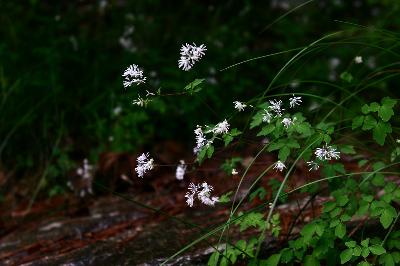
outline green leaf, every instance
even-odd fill
[[[207,152],[207,148],[205,147],[203,147],[199,152],[197,156],[197,159],[199,163],[200,165],[204,159]]]
[[[380,221],[383,227],[386,229],[390,226],[392,222],[395,217],[392,216],[392,214],[389,209],[385,209],[382,213],[380,217]]]
[[[390,120],[390,119],[394,114],[393,109],[384,105],[385,106],[381,106],[378,112],[379,117],[384,121],[386,122]]]
[[[383,258],[384,266],[395,266],[395,262],[393,256],[391,254],[387,253],[388,254],[385,254]]]
[[[369,104],[364,104],[361,109],[361,111],[363,114],[367,114],[371,111],[369,106],[367,105]]]
[[[195,79],[194,81],[190,83],[186,86],[184,88],[185,91],[189,91],[190,94],[194,94],[192,93],[197,92],[201,90],[202,89],[198,86],[206,79]]]
[[[211,158],[214,152],[214,146],[213,145],[209,145],[207,148],[207,157],[210,158]]]
[[[372,254],[377,255],[381,255],[385,253],[386,253],[385,247],[384,249],[381,245],[373,245],[369,247],[369,251],[370,250]]]
[[[354,248],[356,245],[356,241],[347,241],[349,242],[345,242],[345,245],[349,248]]]
[[[340,74],[340,78],[345,81],[349,83],[351,83],[353,80],[353,76],[348,72],[344,72]]]
[[[362,130],[367,131],[365,130],[370,130],[376,127],[377,123],[376,119],[370,115],[366,115],[368,116],[365,116],[364,122],[362,128]]]
[[[250,227],[259,227],[260,229],[264,227],[265,226],[265,222],[263,218],[264,215],[262,213],[252,212],[248,214],[243,216],[241,219],[234,223],[240,225],[240,231],[243,231]]]
[[[291,261],[293,257],[293,250],[289,248],[285,248],[280,251],[281,255],[281,262],[283,263],[287,263]]]
[[[312,238],[312,237],[316,230],[316,228],[314,224],[310,223],[310,224],[305,225],[302,229],[300,233],[303,237],[304,239],[304,243],[309,243]]]
[[[208,261],[207,265],[210,266],[217,266],[218,264],[219,257],[220,253],[218,251],[214,251],[216,252],[213,252]]]
[[[360,246],[355,246],[357,247],[354,247],[353,251],[353,255],[357,257],[359,257],[361,254],[362,250]]]
[[[361,246],[366,247],[370,246],[369,245],[369,238],[365,239],[361,241]]]
[[[258,189],[251,193],[249,197],[250,199],[250,201],[252,201],[258,196],[259,199],[262,200],[264,199],[267,194],[267,192],[263,187],[259,187]]]
[[[280,161],[286,161],[286,160],[290,153],[290,148],[287,146],[283,146],[285,147],[282,147],[279,151],[278,157]]]
[[[376,142],[382,146],[383,145],[384,145],[387,134],[392,132],[391,124],[383,122],[380,121],[374,128],[373,131],[373,137]]]
[[[373,102],[369,105],[371,106],[369,107],[371,112],[378,112],[378,111],[380,107],[380,106],[377,102]]]
[[[232,193],[233,195],[233,192],[231,191],[228,192],[222,195],[219,199],[219,203],[225,203],[230,202],[230,197]]]
[[[368,257],[368,256],[370,253],[370,251],[368,247],[363,247],[362,250],[361,254],[364,258]]]
[[[353,146],[351,145],[344,145],[340,147],[340,151],[345,154],[354,154],[356,153]]]
[[[347,249],[341,252],[340,256],[341,262],[341,264],[343,264],[347,262],[352,258],[353,254],[353,249],[349,248],[350,249]]]
[[[266,260],[264,265],[269,266],[274,266],[278,265],[278,264],[280,260],[281,255],[280,253],[278,254],[274,254],[272,255]]]
[[[320,264],[318,260],[313,256],[311,255],[307,255],[305,258],[304,262],[304,266],[319,266]]]
[[[333,210],[336,206],[336,202],[332,201],[325,203],[323,207],[323,212],[326,213],[324,212],[329,212]]]
[[[269,124],[265,126],[261,129],[261,131],[256,135],[259,136],[266,136],[272,132],[274,131],[275,127],[273,124]]]
[[[284,142],[280,141],[276,142],[271,143],[269,147],[268,146],[268,151],[272,151],[277,150],[283,147],[284,146],[285,146]]]
[[[259,112],[255,114],[252,118],[252,122],[250,124],[250,129],[251,129],[259,125],[263,122],[263,113],[261,112]]]
[[[355,117],[352,121],[352,130],[357,129],[355,128],[361,127],[364,121],[364,116],[360,115],[362,116],[359,116]]]
[[[340,224],[336,226],[335,230],[335,234],[338,238],[342,239],[345,236],[346,232],[346,226],[342,223],[338,223]]]

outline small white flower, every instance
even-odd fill
[[[329,65],[331,69],[334,69],[339,66],[341,62],[339,58],[335,57],[333,59],[332,57],[329,61]]]
[[[233,168],[231,174],[233,175],[237,175],[238,174],[237,170]]]
[[[114,116],[118,116],[122,111],[122,107],[120,106],[116,106],[112,111],[112,112]]]
[[[141,107],[143,107],[147,105],[147,103],[151,100],[141,98],[141,97],[139,94],[137,99],[132,101],[132,104],[137,105]]]
[[[247,106],[247,105],[243,103],[238,101],[234,101],[233,104],[234,102],[234,108],[238,110],[239,111],[244,111],[244,110]]]
[[[284,118],[282,121],[282,123],[287,130],[293,123],[292,119],[290,118]]]
[[[309,171],[315,170],[314,171],[318,170],[320,166],[318,165],[319,164],[313,161],[309,161],[305,163],[309,166]]]
[[[271,209],[273,205],[273,203],[271,201],[268,205],[269,209]]]
[[[206,50],[207,50],[205,45],[201,44],[200,46],[196,46],[196,44],[191,45],[186,43],[186,44],[182,45],[181,49],[180,50],[180,58],[178,61],[178,67],[185,71],[187,71],[191,69],[195,63],[201,59],[204,55]]]
[[[359,64],[363,63],[363,59],[362,56],[356,56],[354,59],[355,63],[358,64]]]
[[[77,175],[81,176],[84,179],[89,179],[93,177],[92,174],[93,166],[89,164],[88,158],[87,160],[86,157],[83,161],[83,165],[76,170]]]
[[[108,139],[109,142],[113,142],[114,141],[114,137],[113,136],[109,136]]]
[[[280,160],[276,162],[274,167],[272,167],[278,171],[282,172],[284,168],[286,168],[285,164],[283,164]]]
[[[300,105],[300,103],[302,103],[301,97],[298,97],[294,96],[294,93],[293,95],[289,100],[290,108],[294,108],[296,105]]]
[[[122,75],[124,78],[123,84],[125,88],[131,86],[134,82],[134,84],[138,85],[142,83],[145,83],[146,79],[147,78],[143,75],[143,71],[137,65],[133,64],[126,69]]]
[[[135,170],[139,177],[143,178],[144,174],[154,168],[154,161],[153,159],[149,157],[149,153],[144,153],[138,157],[137,160],[137,166],[135,169]]]
[[[340,157],[340,152],[337,151],[335,147],[329,146],[325,144],[322,148],[317,148],[315,152],[316,157],[320,160],[322,161],[335,159],[339,159]]]
[[[262,121],[265,122],[270,123],[272,118],[272,115],[267,111],[269,110],[264,109],[264,113],[262,117]]]
[[[396,143],[400,144],[400,139],[396,139]]]
[[[196,147],[194,149],[194,153],[198,153],[203,147],[209,143],[204,134],[201,127],[198,124],[195,130],[194,130],[196,142]]]
[[[198,191],[198,197],[201,202],[206,205],[210,206],[214,206],[215,203],[219,201],[219,198],[217,197],[212,197],[210,198],[211,195],[210,195],[213,189],[213,187],[209,185],[205,182],[203,182],[201,186],[202,189]],[[200,189],[200,186],[199,187]]]
[[[297,88],[299,85],[299,81],[298,80],[294,80],[290,83],[290,87],[295,88]]]
[[[184,160],[180,160],[180,164],[177,166],[176,171],[176,179],[181,180],[183,180],[185,173],[186,173],[187,165],[185,165],[185,161]]]
[[[278,117],[282,116],[282,111],[284,111],[284,109],[282,107],[282,101],[280,100],[271,100],[269,102],[270,104],[269,108],[274,112],[275,112]]]
[[[226,119],[224,121],[219,123],[214,127],[213,132],[216,134],[224,134],[228,133],[230,125],[229,124]]]
[[[190,183],[188,189],[188,191],[185,196],[186,200],[186,204],[187,203],[189,207],[193,207],[194,202],[196,194],[197,194],[197,198],[204,204],[210,206],[214,206],[217,201],[218,203],[219,199],[219,198],[215,196],[211,197],[211,193],[213,189],[213,187],[209,185],[205,182],[204,182],[200,185],[195,185],[194,183]]]

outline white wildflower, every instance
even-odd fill
[[[286,168],[285,164],[284,163],[283,164],[280,160],[276,162],[274,167],[273,168],[281,172],[282,172],[284,168]]]
[[[194,153],[198,153],[203,147],[209,143],[204,134],[201,127],[198,124],[195,130],[194,130],[196,142],[196,147],[194,149]]]
[[[189,187],[188,188],[189,191],[185,194],[186,202],[189,207],[193,207],[194,202],[196,194],[197,194],[197,198],[204,204],[210,206],[214,206],[216,202],[220,201],[219,200],[219,197],[215,197],[215,196],[211,197],[211,193],[213,189],[213,187],[209,185],[205,182],[204,182],[200,185],[195,185],[194,183],[190,183]]]
[[[244,111],[244,110],[247,106],[247,105],[243,103],[238,101],[234,101],[233,104],[234,102],[234,108],[238,110],[239,111]]]
[[[300,105],[300,103],[302,103],[301,97],[298,97],[294,96],[294,93],[293,95],[289,100],[290,108],[294,108],[296,105]]]
[[[149,101],[150,100],[146,99],[141,98],[141,97],[139,94],[137,99],[132,101],[132,104],[137,105],[141,107],[142,107],[146,106]]]
[[[203,182],[201,186],[201,190],[198,191],[198,199],[204,204],[210,206],[214,206],[215,203],[219,201],[219,198],[217,197],[211,197],[211,193],[213,189],[213,187],[209,185],[205,182]],[[199,187],[200,189],[200,186]]]
[[[318,165],[319,164],[313,161],[309,161],[305,163],[309,166],[309,171],[315,170],[314,171],[318,170],[320,166]]]
[[[335,57],[333,59],[332,57],[329,61],[329,65],[331,69],[334,69],[339,66],[341,62],[339,58]]]
[[[126,69],[122,75],[124,78],[123,84],[125,88],[131,86],[134,82],[134,84],[138,85],[145,82],[146,81],[146,77],[143,75],[143,71],[140,69],[138,65],[132,64]]]
[[[287,130],[293,123],[292,119],[290,118],[284,118],[282,121],[282,123]]]
[[[122,107],[120,106],[116,106],[112,111],[112,113],[114,116],[118,116],[122,111]]]
[[[262,121],[265,122],[270,123],[271,119],[272,119],[272,115],[267,111],[269,110],[264,109],[264,113],[262,117]]]
[[[214,127],[213,132],[216,134],[224,134],[228,133],[230,125],[229,124],[226,119],[224,121],[219,123]]]
[[[335,159],[339,159],[340,157],[340,152],[337,151],[335,147],[329,146],[325,144],[322,148],[317,148],[315,152],[316,157],[320,160],[322,161]]]
[[[355,63],[358,64],[359,64],[363,63],[363,59],[362,56],[356,56],[354,59]]]
[[[269,108],[274,112],[275,112],[278,117],[282,116],[282,111],[284,111],[284,109],[282,107],[282,101],[280,100],[271,100],[269,102],[270,104]]]
[[[201,44],[200,46],[196,46],[196,44],[191,45],[186,43],[186,44],[182,45],[181,49],[180,50],[180,58],[178,61],[178,67],[185,71],[187,71],[191,69],[196,62],[200,60],[205,53],[206,49],[207,50],[205,45]]]
[[[78,168],[76,172],[76,173],[84,179],[88,179],[92,178],[92,174],[93,166],[89,164],[88,159],[85,158],[83,161],[83,166]]]
[[[185,165],[185,161],[184,160],[180,160],[180,164],[177,166],[176,171],[176,179],[181,180],[183,180],[185,173],[186,173],[187,165]]]
[[[234,168],[233,167],[231,174],[233,175],[237,175],[238,173],[236,169]]]
[[[153,159],[149,157],[149,153],[144,153],[138,157],[137,160],[137,166],[135,169],[136,172],[138,176],[143,178],[144,174],[154,168],[154,161]]]
[[[194,196],[196,195],[198,187],[194,183],[190,183],[188,188],[189,192],[187,192],[185,196],[187,198],[186,200],[186,204],[187,202],[188,206],[193,207],[194,201]]]

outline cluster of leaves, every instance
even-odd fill
[[[306,265],[335,265],[349,263],[362,266],[377,263],[388,266],[397,265],[400,261],[400,232],[393,230],[393,226],[400,215],[395,206],[400,200],[400,189],[394,182],[385,180],[385,170],[391,166],[382,161],[375,161],[364,159],[359,159],[358,165],[361,172],[348,172],[343,164],[339,162],[320,162],[322,169],[321,173],[328,182],[328,191],[333,200],[324,203],[321,215],[307,224],[302,228],[298,237],[289,241],[286,246],[277,253],[272,255],[267,259],[259,259],[239,251],[233,245],[226,248],[225,252],[231,254],[241,254],[255,265],[270,265],[302,263]],[[295,122],[288,128],[283,127],[282,119],[289,116],[276,117],[266,125],[262,120],[263,113],[268,104],[261,104],[251,123],[252,128],[260,127],[258,136],[268,137],[267,152],[277,152],[278,160],[287,161],[291,158],[309,160],[312,154],[312,150],[323,143],[329,143],[335,135],[334,124],[320,123],[313,128],[306,120],[301,113],[297,113],[291,117]],[[390,120],[394,115],[394,111],[397,101],[386,96],[379,104],[375,102],[363,105],[361,109],[363,115],[356,117],[352,120],[352,129],[357,130],[360,126],[362,131],[373,130],[373,139],[380,145],[384,145],[387,134],[392,133]],[[235,221],[241,231],[256,227],[263,234],[266,229],[274,237],[278,237],[281,229],[278,212],[272,215],[270,220],[266,219],[264,213],[251,211],[245,214],[239,212],[239,219]],[[267,191],[262,186],[252,192],[249,197],[250,201],[257,198],[262,201],[266,201]],[[284,193],[279,195],[273,192],[279,191],[278,187],[286,185],[271,179],[270,186],[273,198],[288,197]],[[338,145],[341,153],[352,155],[356,154],[354,147],[348,144]],[[358,234],[359,226],[376,228],[376,232],[386,232],[382,235],[367,231],[362,235]],[[217,252],[214,252],[208,265],[218,265]],[[312,193],[316,191],[315,186],[308,186],[301,191]],[[262,235],[257,241],[263,241]]]

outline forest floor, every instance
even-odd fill
[[[1,206],[0,243],[0,265],[158,265],[167,258],[212,228],[227,221],[232,203],[218,204],[214,207],[197,204],[192,208],[187,206],[184,197],[189,183],[206,181],[214,186],[214,194],[221,195],[229,191],[235,191],[245,168],[253,158],[242,154],[254,154],[259,145],[250,145],[246,151],[240,153],[233,150],[225,155],[243,157],[242,162],[237,167],[239,175],[230,175],[220,169],[220,165],[227,157],[220,157],[206,162],[195,170],[190,167],[184,180],[180,181],[175,179],[175,167],[164,167],[141,180],[136,177],[120,178],[122,169],[134,162],[136,157],[132,155],[112,153],[105,155],[98,165],[98,171],[103,171],[100,176],[110,176],[110,185],[98,184],[95,179],[93,185],[94,195],[89,195],[82,198],[71,192],[49,198],[36,200],[29,209],[29,200],[17,200],[9,195]],[[277,208],[281,215],[282,232],[278,241],[267,238],[265,248],[270,249],[286,241],[290,234],[298,231],[297,226],[306,223],[319,214],[321,204],[328,199],[321,193],[312,197],[304,192],[289,196],[288,201]],[[219,234],[199,243],[171,261],[169,265],[204,265],[216,246]],[[238,200],[247,194],[252,183],[262,171],[276,160],[271,155],[265,154],[258,158],[245,177],[238,192]],[[305,163],[298,163],[286,190],[292,189],[318,178],[318,173],[310,174]],[[274,178],[280,182],[283,178],[281,172],[269,171],[259,182],[257,187],[262,186],[267,190],[266,201],[272,198],[269,181]],[[232,226],[229,238],[232,242],[258,234],[253,229],[241,233],[236,226]],[[251,209],[265,202],[257,199],[251,201],[245,200],[241,211]],[[174,156],[168,154],[158,159],[167,165]],[[258,211],[267,213],[268,205]],[[347,167],[354,167],[353,162],[347,162]],[[104,167],[104,157],[109,163]],[[187,163],[194,159],[188,158]]]

